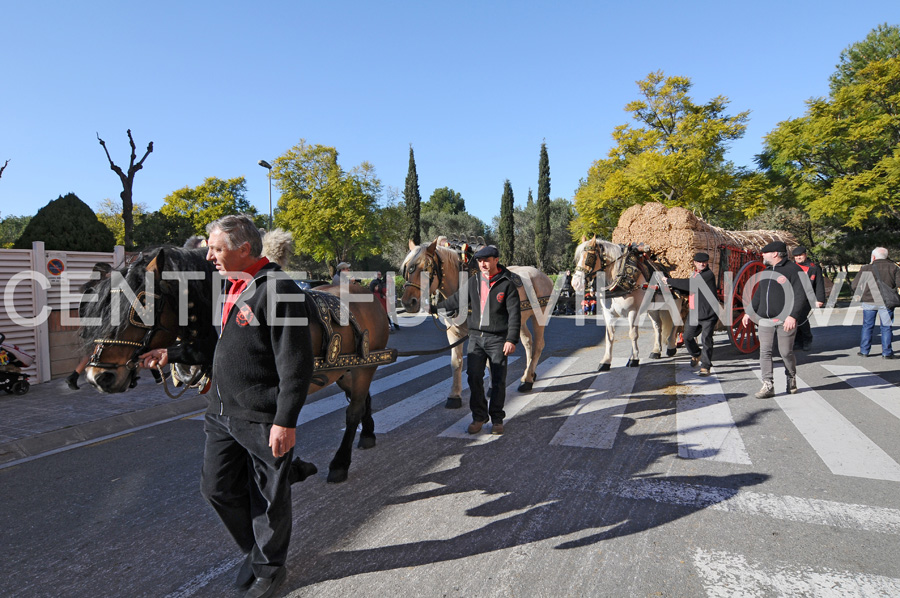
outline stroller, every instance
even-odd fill
[[[4,344],[5,335],[0,332],[0,388],[4,389],[8,394],[24,395],[29,391],[30,385],[27,374],[22,373],[21,369],[31,366],[34,361],[34,357],[23,352],[16,346],[11,344]]]

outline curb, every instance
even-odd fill
[[[96,440],[134,428],[143,427],[199,411],[205,411],[207,404],[207,397],[200,395],[194,397],[164,404],[133,412],[110,417],[65,428],[14,441],[0,445],[0,466],[15,461],[62,449],[69,446]]]

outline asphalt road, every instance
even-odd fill
[[[860,317],[839,310],[815,330],[814,351],[799,356],[800,393],[761,401],[751,396],[760,386],[756,356],[740,355],[719,333],[712,378],[697,378],[685,353],[626,369],[627,342],[616,343],[612,371],[598,374],[603,328],[568,317],[552,319],[535,390],[525,395],[509,392],[505,436],[465,435],[468,409],[444,409],[449,373],[447,356],[413,357],[380,370],[373,391],[378,446],[356,451],[346,484],[326,484],[326,470],[341,435],[344,399],[331,389],[309,398],[298,428],[299,454],[319,465],[320,474],[294,487],[294,527],[288,577],[282,597],[395,596],[900,596],[900,371],[896,362],[856,356]],[[231,586],[241,557],[198,490],[203,435],[201,418],[188,417],[0,470],[1,596],[36,596],[240,596]],[[440,346],[442,339],[430,324],[394,334],[391,345],[403,349]],[[507,380],[513,390],[525,364],[520,348]]]

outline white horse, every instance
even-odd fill
[[[590,285],[598,272],[604,272],[604,278],[599,289],[598,303],[602,306],[606,333],[605,351],[598,368],[599,372],[610,369],[615,332],[614,317],[627,317],[632,350],[627,367],[639,366],[638,339],[639,335],[638,316],[654,272],[660,272],[664,277],[668,273],[643,250],[611,243],[595,238],[588,240],[583,238],[575,253],[576,270],[572,280],[573,289],[580,293]],[[667,356],[674,356],[676,352],[676,328],[669,309],[650,309],[648,313],[654,329],[654,347],[649,356],[653,359],[661,358],[662,346],[665,342]],[[681,312],[681,299],[674,298],[676,312]]]
[[[435,296],[439,300],[454,294],[459,287],[459,273],[466,270],[457,251],[449,247],[439,245],[436,240],[428,245],[417,245],[409,241],[410,251],[402,264],[401,272],[406,280],[401,298],[402,304],[408,313],[417,313],[424,306],[423,294],[427,297]],[[519,277],[523,284],[518,290],[520,298],[521,312],[520,338],[526,354],[526,368],[518,388],[520,392],[531,390],[535,379],[535,369],[539,361],[544,345],[544,325],[534,316],[533,301],[538,301],[541,307],[545,306],[553,291],[553,282],[543,273],[534,267],[508,266],[508,270]],[[446,404],[447,408],[461,408],[462,370],[463,353],[461,343],[451,350],[451,365],[453,380],[451,391]],[[463,320],[461,324],[448,326],[447,340],[452,344],[467,336],[468,332],[467,322]],[[530,318],[533,323],[533,335],[526,325]],[[529,294],[526,288],[532,289]]]

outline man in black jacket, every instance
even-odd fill
[[[683,335],[685,345],[691,356],[691,367],[700,366],[699,376],[709,376],[712,365],[713,343],[713,333],[718,320],[718,303],[715,299],[716,283],[714,273],[708,268],[709,256],[706,252],[698,252],[693,257],[694,272],[690,278],[666,278],[667,286],[688,293],[688,305],[689,309],[688,320],[684,326]],[[701,334],[701,346],[697,345],[696,338]],[[707,289],[701,289],[699,285],[705,285]]]
[[[752,311],[758,326],[757,332],[760,342],[760,365],[764,387],[754,395],[761,399],[774,397],[773,350],[776,337],[780,354],[785,367],[787,380],[786,391],[792,394],[797,393],[796,374],[796,360],[793,349],[798,323],[806,318],[810,308],[801,279],[802,269],[787,258],[787,245],[779,240],[765,245],[761,251],[766,269],[759,273],[760,281],[752,298]],[[741,323],[746,327],[752,319],[750,313],[745,313]]]
[[[220,334],[215,348],[212,375],[214,387],[205,418],[206,443],[201,478],[201,492],[214,509],[246,557],[234,585],[246,591],[245,598],[261,598],[273,595],[286,578],[285,566],[292,527],[292,508],[290,482],[293,450],[296,442],[295,428],[313,376],[314,356],[307,321],[308,312],[300,288],[275,265],[262,256],[262,240],[252,220],[245,216],[226,216],[210,224],[207,257],[227,279]],[[174,350],[159,349],[142,356],[144,366],[153,367],[178,358]]]
[[[499,250],[494,246],[486,246],[473,255],[480,269],[457,292],[431,308],[433,314],[440,308],[452,312],[460,308],[459,294],[467,291],[469,307],[468,326],[469,330],[467,376],[470,389],[470,406],[474,421],[466,428],[469,434],[479,433],[489,418],[492,423],[491,433],[496,435],[503,434],[503,426],[506,383],[507,357],[515,351],[520,329],[520,301],[517,288],[512,273],[499,263]],[[490,404],[486,401],[483,380],[486,363],[489,359],[491,376]]]
[[[796,264],[805,272],[809,279],[816,298],[815,303],[815,308],[821,308],[825,303],[826,298],[825,293],[824,274],[820,266],[811,261],[808,257],[806,247],[801,245],[797,247],[792,251],[792,255]],[[811,347],[811,343],[813,339],[809,318],[806,318],[803,322],[799,323],[795,342],[795,346],[802,351],[809,351]]]

